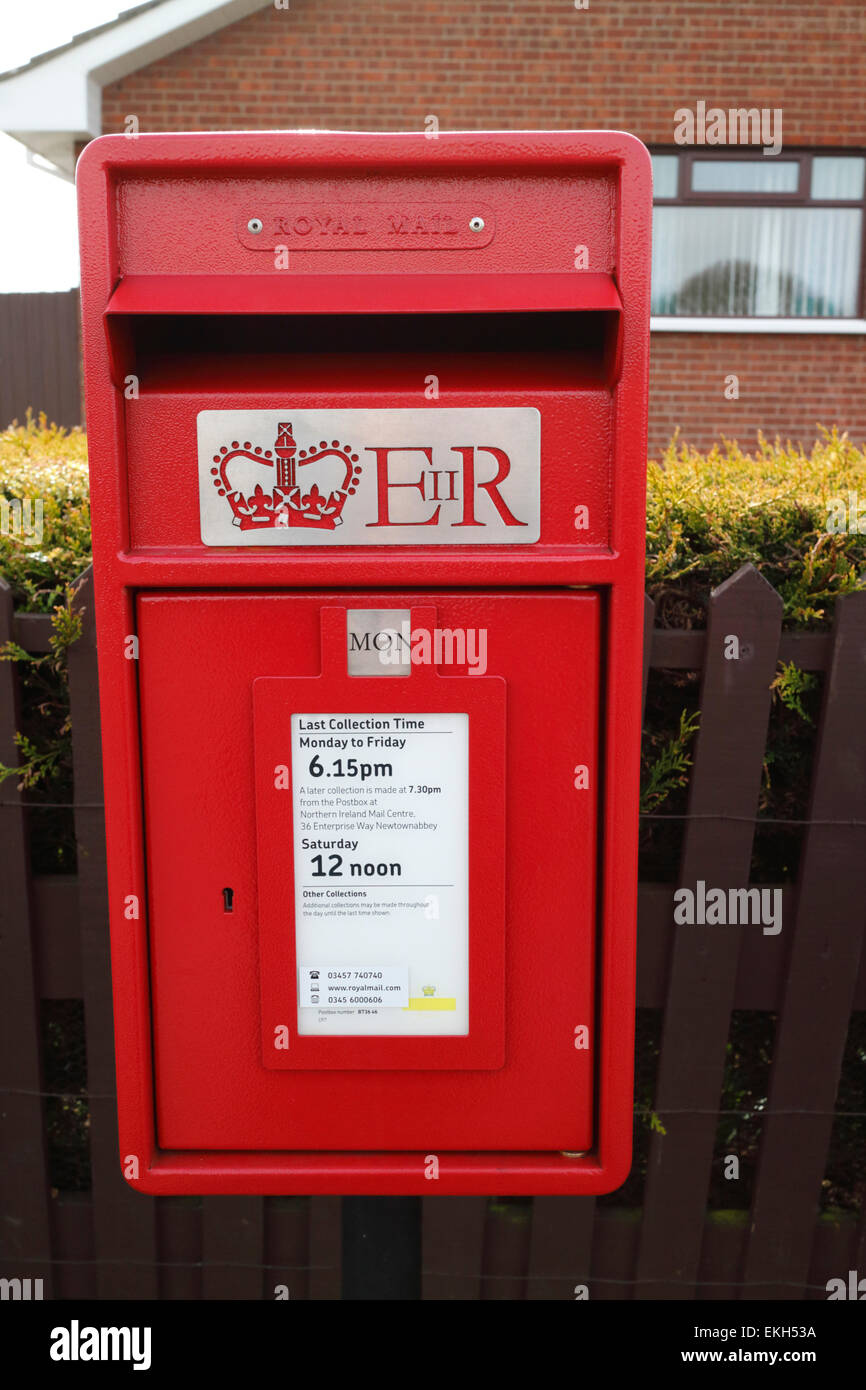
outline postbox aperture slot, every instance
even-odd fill
[[[199,358],[262,358],[300,353],[316,356],[340,352],[358,356],[395,353],[516,353],[548,361],[565,356],[586,380],[612,384],[619,369],[622,305],[614,278],[609,272],[549,272],[542,273],[394,275],[374,274],[357,277],[307,274],[235,277],[214,275],[132,275],[121,279],[108,304],[105,318],[115,385],[122,386],[125,368],[149,378],[168,360],[181,364],[181,378],[188,375],[189,363]]]
[[[389,314],[181,315],[118,316],[111,320],[118,374],[134,367],[144,383],[188,383],[198,364],[269,360],[274,363],[302,357],[324,360],[335,356],[365,359],[412,354],[432,360],[462,355],[493,357],[518,355],[537,370],[567,370],[575,385],[610,385],[617,357],[620,315],[614,310],[559,310],[539,312],[502,312]]]
[[[528,352],[581,352],[595,355],[603,349],[606,324],[618,316],[608,311],[551,311],[393,314],[163,315],[142,316],[131,320],[137,348],[144,361],[174,353],[252,354],[289,352],[332,353],[336,350],[359,353],[404,351],[499,352],[519,349]]]

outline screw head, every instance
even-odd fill
[[[253,234],[258,234],[262,232],[263,228],[263,223],[261,219],[256,217],[249,218],[247,225],[248,231]]]
[[[477,215],[470,218],[469,225],[470,230],[474,232],[479,232],[484,230],[485,224],[484,219],[480,216]]]

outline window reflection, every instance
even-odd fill
[[[652,313],[660,314],[732,316],[855,317],[857,308],[862,209],[854,208],[777,207],[773,208],[669,206],[654,209]]]
[[[814,156],[812,164],[811,195],[812,199],[845,200],[862,200],[864,193],[864,174],[866,174],[866,160],[861,157],[827,156]]]
[[[799,181],[799,163],[793,160],[781,161],[773,159],[760,163],[755,160],[695,160],[692,166],[692,191],[696,193],[711,192],[740,193],[762,193],[781,194],[797,192]]]

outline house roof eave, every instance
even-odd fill
[[[74,37],[66,44],[32,59],[27,65],[0,75],[0,129],[55,165],[68,177],[73,177],[76,145],[101,134],[101,100],[103,87],[270,5],[273,0],[148,0],[105,24]]]

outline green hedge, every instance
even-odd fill
[[[646,587],[656,604],[658,625],[685,628],[703,626],[709,592],[745,562],[754,564],[783,596],[785,625],[819,629],[830,624],[836,597],[865,585],[866,537],[841,527],[861,502],[866,519],[866,452],[834,430],[825,432],[809,454],[794,445],[760,439],[753,454],[726,440],[705,455],[674,440],[661,461],[648,464]],[[66,431],[29,414],[23,425],[13,424],[0,434],[0,497],[42,500],[44,534],[38,546],[27,536],[0,533],[0,572],[11,586],[17,608],[55,614],[55,638],[51,654],[35,659],[9,646],[1,655],[24,663],[25,725],[19,739],[20,760],[16,771],[23,785],[34,788],[68,780],[69,730],[65,715],[65,651],[78,632],[69,587],[90,560],[90,520],[86,436],[82,430]],[[652,813],[688,784],[689,748],[699,722],[696,679],[672,672],[651,683],[644,742],[642,812]],[[763,807],[779,815],[792,808],[801,793],[806,735],[813,722],[818,694],[817,678],[789,667],[780,669],[773,695],[785,717],[765,767],[768,788],[772,771],[774,792]],[[647,837],[648,862],[669,859],[676,846],[660,829]],[[0,766],[0,778],[13,772]]]
[[[759,439],[755,452],[746,454],[736,442],[725,441],[706,454],[673,442],[660,463],[651,462],[648,468],[646,590],[657,603],[657,623],[671,627],[702,627],[709,591],[750,561],[778,591],[784,600],[784,622],[787,627],[818,628],[829,625],[835,599],[866,584],[866,536],[840,527],[856,519],[858,497],[866,533],[866,449],[856,447],[845,435],[833,430],[825,433],[809,454],[790,444]]]
[[[660,624],[675,627],[701,627],[709,591],[746,562],[752,562],[783,596],[787,626],[820,627],[830,623],[835,597],[864,585],[866,537],[828,528],[841,525],[840,506],[848,507],[851,492],[860,498],[866,532],[866,451],[835,430],[826,432],[809,454],[794,445],[760,439],[754,453],[744,452],[736,442],[725,441],[705,455],[674,440],[661,460],[648,465],[646,588],[656,602]],[[47,423],[44,415],[0,432],[0,497],[44,500],[44,541],[38,548],[24,544],[21,538],[0,533],[0,572],[13,589],[17,608],[50,613],[90,559],[90,522],[86,435],[79,429],[67,431]]]
[[[0,434],[0,496],[43,503],[42,543],[32,544],[33,537],[5,534],[0,528],[0,574],[12,588],[16,607],[23,611],[50,612],[65,599],[67,587],[90,563],[90,514],[86,435],[80,428],[69,431],[47,423],[43,414],[36,421],[29,415],[24,425],[12,424]]]
[[[709,592],[745,562],[752,562],[783,596],[785,625],[819,629],[830,624],[835,599],[866,583],[866,537],[846,524],[857,526],[860,497],[866,526],[866,452],[835,430],[825,432],[809,454],[792,445],[760,439],[752,454],[727,440],[704,455],[674,440],[660,462],[648,463],[646,586],[656,603],[658,625],[683,628],[703,626]],[[29,415],[23,425],[13,424],[0,434],[0,498],[42,500],[44,536],[38,545],[28,536],[0,533],[0,572],[12,587],[17,608],[55,614],[55,638],[51,654],[35,659],[9,645],[1,655],[24,664],[25,711],[16,772],[24,787],[43,788],[69,781],[69,730],[66,718],[65,652],[79,630],[69,587],[90,560],[90,516],[85,434],[80,430],[66,431]],[[695,673],[652,673],[643,750],[642,812],[654,813],[687,785],[690,745],[699,724]],[[818,678],[790,667],[781,667],[773,691],[779,715],[765,764],[764,812],[779,817],[801,808],[809,740],[819,696]],[[670,832],[656,826],[645,835],[645,868],[654,873],[677,851]],[[792,853],[772,853],[767,873],[792,872]],[[0,779],[14,770],[0,767]]]
[[[866,586],[866,535],[849,529],[852,514],[862,508],[866,533],[866,452],[835,431],[826,432],[811,451],[761,439],[751,454],[727,440],[704,455],[674,440],[661,461],[649,463],[645,586],[657,605],[657,623],[669,627],[703,627],[709,593],[744,563],[751,562],[782,595],[787,627],[821,629],[830,625],[836,597]],[[21,664],[22,714],[18,766],[1,770],[27,787],[29,801],[67,802],[72,800],[71,748],[66,681],[66,649],[79,631],[71,585],[90,560],[90,523],[85,434],[65,431],[31,418],[0,433],[0,497],[43,500],[44,537],[37,547],[16,536],[0,534],[0,574],[11,584],[17,608],[55,614],[52,653],[35,658],[9,644],[0,655]],[[775,684],[759,809],[750,881],[780,883],[795,877],[805,816],[821,684],[818,676],[780,665]],[[641,878],[671,882],[677,873],[693,736],[699,724],[699,672],[653,670],[648,691],[642,757]],[[747,1181],[739,1185],[739,1200],[748,1205],[773,1035],[773,1016],[744,1014],[733,1017],[726,1061],[722,1109],[744,1110],[743,1120],[719,1119],[718,1151],[742,1150]],[[663,1128],[651,1110],[662,1015],[644,1010],[639,1013],[635,1162],[629,1184],[605,1203],[640,1202],[651,1127]],[[823,1206],[857,1210],[863,1182],[863,1122],[855,1118],[836,1125]],[[73,822],[48,806],[32,820],[31,851],[36,872],[75,870]],[[862,1017],[851,1031],[840,1098],[850,1100],[851,1079],[865,1056]],[[714,1180],[710,1206],[730,1206],[729,1185]],[[70,1165],[65,1120],[56,1145],[66,1170]],[[57,1025],[63,1049],[68,1053],[71,1024],[67,1018]],[[87,1184],[80,1175],[67,1185]]]

